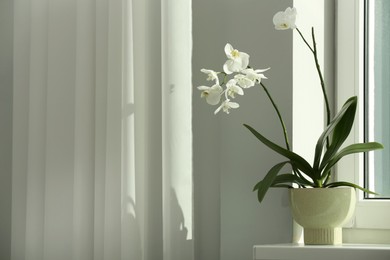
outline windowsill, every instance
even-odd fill
[[[254,246],[254,260],[326,260],[330,259],[361,260],[371,259],[380,260],[386,260],[390,259],[390,245],[386,244],[346,244],[333,246],[331,245],[317,246],[313,245],[293,244],[274,244],[272,245],[258,245]]]

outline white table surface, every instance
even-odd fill
[[[254,246],[254,260],[340,260],[390,260],[390,244],[386,245],[368,244],[346,244],[334,246],[308,246],[301,244],[274,244],[272,245],[258,245]]]

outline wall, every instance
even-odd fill
[[[202,100],[196,86],[207,84],[204,74],[198,71],[202,68],[221,70],[226,58],[223,49],[227,42],[231,43],[234,47],[251,54],[250,65],[256,68],[272,68],[266,74],[269,79],[264,81],[268,87],[283,114],[287,129],[291,134],[292,102],[292,31],[281,32],[274,30],[272,18],[275,13],[292,5],[292,1],[278,0],[247,0],[241,1],[227,0],[193,0],[193,109],[195,212],[195,247],[196,259],[203,260],[219,259],[223,260],[238,259],[252,259],[252,246],[256,244],[291,242],[292,225],[288,204],[287,190],[271,190],[261,205],[257,202],[256,194],[252,192],[253,185],[261,179],[271,167],[283,159],[258,142],[241,124],[248,123],[272,140],[283,145],[283,135],[276,116],[268,99],[259,87],[248,90],[244,96],[237,99],[241,107],[227,115],[222,113],[215,116],[213,112],[215,108],[208,105]]]

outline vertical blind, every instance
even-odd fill
[[[11,259],[61,260],[118,259],[193,259],[192,212],[191,105],[191,2],[180,0],[146,1],[136,0],[14,0],[13,116],[12,217]]]

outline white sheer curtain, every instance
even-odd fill
[[[13,118],[11,259],[61,260],[80,259],[134,260],[147,259],[185,260],[193,258],[192,213],[191,111],[191,0],[14,0]]]

